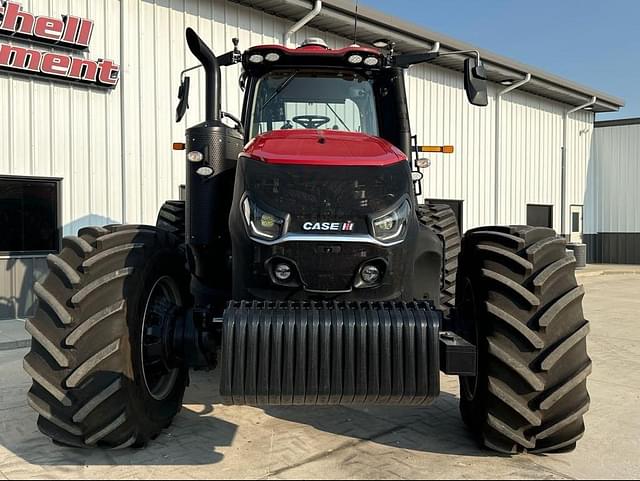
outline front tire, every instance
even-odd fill
[[[575,258],[566,252],[566,241],[550,229],[527,227],[493,227],[471,230],[463,239],[457,308],[459,328],[478,348],[478,375],[474,378],[461,378],[461,410],[464,421],[486,447],[499,452],[511,454],[524,451],[539,453],[573,449],[585,430],[583,418],[589,407],[586,379],[593,369],[585,346],[590,324],[584,319],[582,304],[584,289],[576,283]]]
[[[137,226],[111,226],[107,228],[89,228],[81,230],[78,237],[65,238],[60,256],[48,256],[50,272],[42,283],[36,283],[34,290],[40,302],[35,318],[26,324],[33,338],[31,351],[24,360],[24,368],[34,381],[27,400],[39,415],[38,426],[43,433],[59,444],[77,447],[123,448],[144,446],[170,424],[181,408],[188,373],[186,369],[159,362],[164,344],[157,338],[161,323],[170,316],[170,310],[189,303],[188,281],[177,237],[153,227]],[[155,363],[153,372],[148,365]]]

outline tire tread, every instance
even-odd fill
[[[441,238],[444,245],[443,261],[444,265],[440,303],[446,316],[455,305],[455,290],[458,267],[458,260],[461,250],[461,238],[456,218],[454,212],[448,205],[427,203],[417,207],[417,213],[419,221],[424,225],[430,228]]]

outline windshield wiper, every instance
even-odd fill
[[[280,93],[290,84],[293,79],[297,76],[298,72],[296,71],[281,84],[280,85],[276,90],[261,107],[260,110],[262,112]]]
[[[352,132],[343,120],[333,108],[327,103],[325,105],[327,106],[340,122],[348,132]]]

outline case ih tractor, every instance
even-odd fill
[[[156,226],[126,225],[87,228],[64,240],[61,254],[49,256],[50,274],[34,288],[40,302],[36,317],[26,325],[34,341],[23,365],[34,381],[27,399],[39,415],[39,429],[59,444],[76,447],[126,448],[144,446],[170,424],[181,408],[190,369],[221,369],[220,391],[226,405],[430,405],[440,394],[440,372],[460,377],[462,417],[475,437],[488,448],[504,453],[570,451],[584,433],[583,417],[590,404],[585,382],[591,368],[585,345],[589,326],[582,313],[583,289],[576,284],[574,258],[566,253],[565,240],[550,229],[521,226],[476,228],[460,237],[455,216],[448,206],[418,203],[418,144],[411,135],[404,80],[405,69],[444,55],[436,51],[416,55],[396,54],[391,48],[350,47],[334,51],[316,38],[295,49],[273,44],[240,52],[238,48],[217,58],[193,30],[187,30],[187,44],[206,72],[206,122],[186,130],[186,202],[170,201],[161,210]],[[242,62],[241,84],[245,97],[241,120],[221,111],[221,68]],[[487,105],[486,75],[477,52],[456,52],[469,55],[465,65],[465,89],[472,104]],[[182,80],[178,120],[188,106],[189,79]]]

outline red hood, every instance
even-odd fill
[[[245,147],[244,154],[258,160],[271,164],[286,164],[320,166],[366,166],[379,167],[391,165],[406,160],[405,154],[388,142],[380,138],[360,133],[353,133],[330,130],[277,130],[258,136]]]

